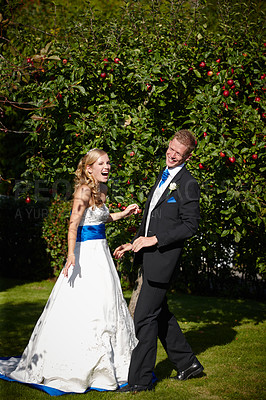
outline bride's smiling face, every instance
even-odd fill
[[[110,161],[108,156],[109,155],[105,154],[101,156],[91,165],[87,165],[87,169],[89,173],[91,173],[97,182],[100,183],[100,182],[105,183],[108,181],[109,174],[111,167]]]

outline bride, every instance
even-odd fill
[[[110,172],[110,161],[105,151],[93,148],[81,160],[76,171],[74,198],[68,233],[68,255],[66,263],[53,289],[41,316],[37,322],[28,344],[21,357],[14,357],[0,361],[0,372],[4,378],[25,383],[38,384],[37,387],[49,392],[49,387],[65,392],[84,393],[87,389],[115,390],[127,381],[128,371],[132,351],[137,343],[133,323],[123,296],[118,275],[112,259],[105,235],[105,223],[115,221],[138,212],[138,207],[135,203],[127,207],[124,211],[110,214],[105,204],[107,189],[106,183]]]

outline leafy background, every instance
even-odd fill
[[[168,142],[175,131],[181,128],[191,128],[197,139],[197,147],[188,167],[201,186],[201,224],[197,235],[187,243],[180,267],[178,286],[189,292],[205,293],[209,292],[241,295],[247,291],[260,296],[263,292],[261,276],[265,273],[265,76],[265,2],[251,0],[246,3],[235,1],[114,1],[92,2],[35,1],[7,1],[0,17],[1,74],[0,115],[1,194],[26,199],[28,209],[44,201],[47,217],[31,221],[41,226],[50,260],[50,276],[57,275],[62,267],[66,253],[66,236],[72,189],[73,175],[79,160],[90,148],[99,147],[107,150],[112,162],[112,177],[109,183],[109,207],[114,212],[134,201],[143,208],[148,193],[164,163],[164,157]],[[139,216],[108,226],[107,233],[111,249],[131,238],[139,222]],[[136,274],[132,269],[132,261],[129,256],[119,265],[124,285],[132,285]],[[11,250],[3,244],[3,257],[8,264],[7,251]],[[13,218],[16,227],[18,205],[14,205]],[[10,268],[3,273],[12,275],[12,262]],[[239,279],[241,284],[236,290]]]

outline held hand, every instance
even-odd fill
[[[132,204],[130,205],[123,211],[124,215],[124,217],[130,216],[130,215],[134,214],[138,214],[140,211],[139,206],[136,204]]]
[[[75,256],[74,254],[70,256],[68,256],[65,266],[62,271],[63,274],[67,279],[68,275],[68,270],[71,265],[74,266],[75,266]]]
[[[132,249],[134,252],[138,252],[140,250],[144,247],[149,247],[154,245],[158,243],[156,236],[148,237],[146,237],[140,236],[133,242]]]
[[[113,254],[116,259],[118,259],[122,258],[122,257],[126,251],[130,251],[132,249],[132,245],[131,243],[128,243],[121,245],[115,249],[114,253]]]

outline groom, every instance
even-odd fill
[[[203,367],[197,359],[185,338],[174,316],[168,309],[166,294],[183,248],[185,240],[196,234],[200,218],[199,205],[200,192],[198,184],[186,168],[184,163],[191,157],[191,153],[195,147],[195,139],[190,131],[184,129],[177,132],[170,141],[166,154],[166,169],[160,173],[148,197],[142,221],[138,231],[132,242],[119,246],[114,253],[115,258],[121,258],[126,251],[132,250],[135,254],[135,262],[142,265],[143,282],[135,310],[134,319],[136,335],[139,342],[132,354],[128,378],[128,385],[118,390],[124,392],[139,392],[153,389],[152,374],[156,361],[157,343],[158,336],[170,359],[174,364],[178,372],[174,379],[183,380],[202,374]]]

